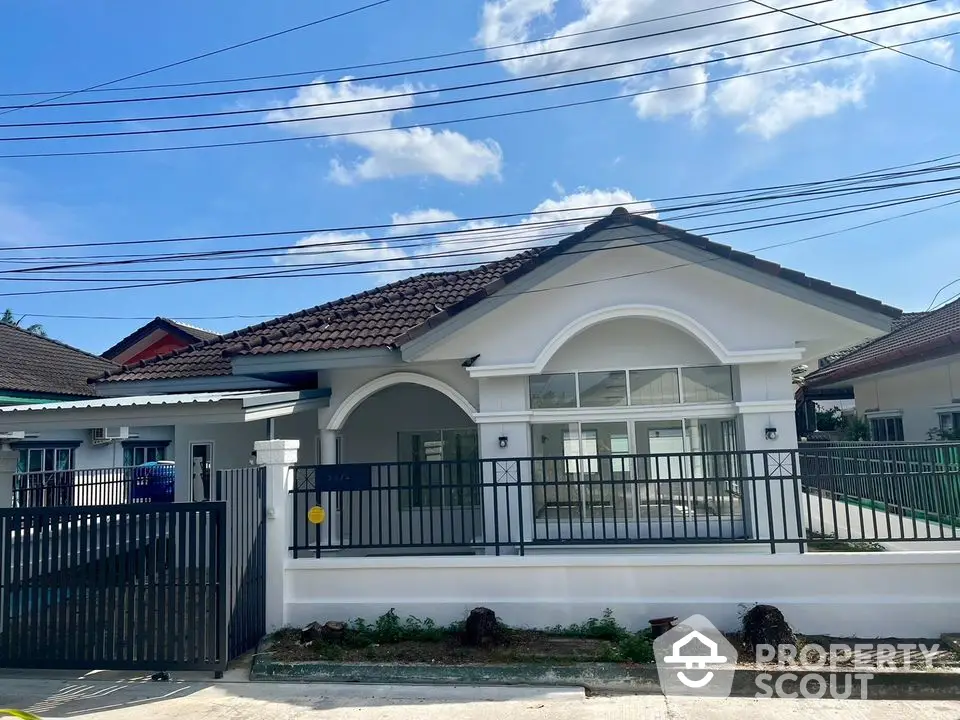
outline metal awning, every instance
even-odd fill
[[[149,426],[183,424],[240,423],[275,418],[327,406],[331,392],[327,389],[296,391],[246,391],[212,392],[94,398],[86,400],[39,403],[0,407],[0,432],[39,430],[44,429],[86,429],[94,427],[123,426]]]

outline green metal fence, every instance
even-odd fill
[[[829,493],[839,498],[907,516],[960,526],[960,443],[879,443],[863,442],[830,443],[808,442],[800,444],[799,453],[801,476],[805,489]]]

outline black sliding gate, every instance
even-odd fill
[[[172,503],[0,509],[0,667],[40,668],[222,671],[231,659],[251,648],[264,632],[265,476],[261,468],[219,472],[213,501],[197,503]]]

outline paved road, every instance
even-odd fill
[[[581,691],[531,688],[461,688],[457,687],[228,683],[189,682],[153,683],[134,680],[110,681],[62,679],[31,679],[19,676],[0,678],[0,707],[18,707],[48,718],[101,718],[105,720],[190,720],[197,717],[206,720],[346,720],[500,720],[743,720],[902,720],[909,717],[927,720],[957,720],[960,716],[960,702],[916,702],[773,700],[732,699],[719,701],[668,701],[658,696],[614,696],[586,698]]]

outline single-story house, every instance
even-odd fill
[[[157,317],[120,340],[102,354],[103,357],[118,365],[131,364],[182,349],[196,343],[216,339],[218,334],[181,322],[162,317]]]
[[[960,300],[956,300],[932,312],[911,314],[910,321],[899,325],[890,333],[860,346],[806,376],[803,390],[810,396],[848,391],[855,400],[857,413],[869,419],[872,440],[917,442],[944,437],[955,438],[960,430]]]
[[[88,382],[89,378],[120,368],[115,363],[47,337],[38,335],[11,324],[0,323],[0,406],[30,406],[88,399],[96,395],[96,387]],[[9,444],[18,452],[17,465],[20,472],[47,473],[71,469],[97,468],[136,464],[160,458],[173,439],[173,428],[140,428],[91,426],[65,429],[33,429],[28,432],[20,428],[10,428],[0,434],[0,440]]]
[[[102,368],[94,382],[98,399],[0,409],[0,429],[36,432],[103,426],[154,427],[172,437],[179,499],[194,498],[213,470],[246,467],[256,440],[298,439],[300,466],[317,466],[308,478],[334,516],[322,527],[328,547],[374,552],[390,545],[453,547],[477,543],[478,528],[516,522],[507,531],[560,544],[595,537],[600,526],[666,541],[689,530],[688,519],[706,511],[707,532],[750,532],[736,489],[728,482],[692,490],[682,481],[776,472],[772,467],[732,467],[731,453],[756,451],[759,465],[775,462],[768,453],[797,448],[792,369],[866,338],[885,335],[899,309],[621,208],[561,242],[468,269],[418,275],[118,368]],[[524,493],[504,496],[488,492],[487,474],[533,482]],[[783,501],[772,510],[786,523],[795,511]],[[330,495],[351,496],[358,504],[345,506]]]

